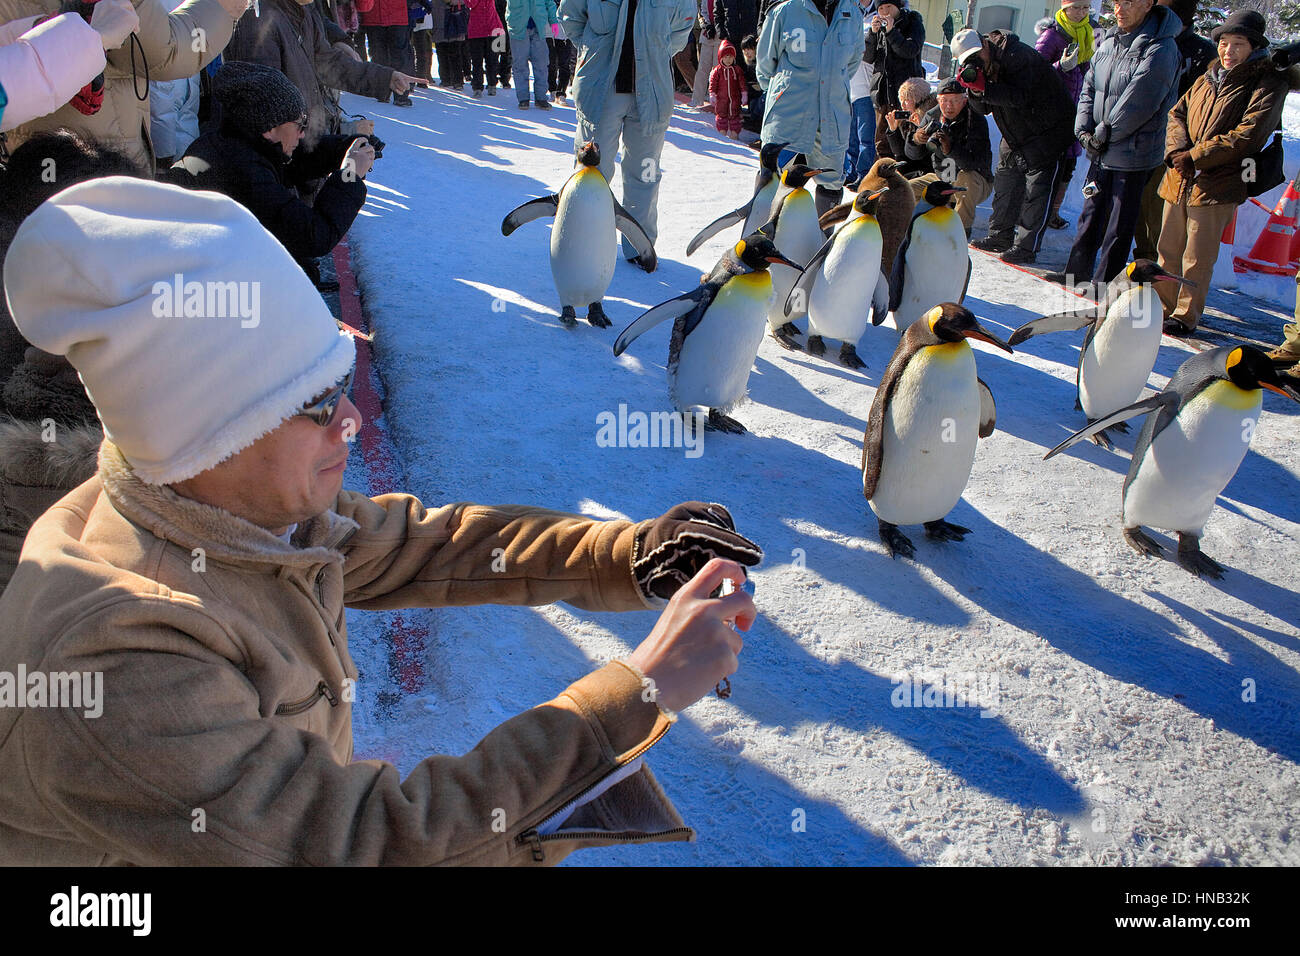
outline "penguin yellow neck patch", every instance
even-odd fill
[[[1259,408],[1262,404],[1262,389],[1256,389],[1246,390],[1227,380],[1218,380],[1207,386],[1204,393],[1206,398],[1214,404],[1238,411],[1246,411]]]

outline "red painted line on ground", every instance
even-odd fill
[[[367,474],[369,493],[373,495],[399,491],[398,482],[403,473],[395,447],[387,433],[379,424],[383,415],[383,405],[376,388],[372,344],[368,337],[354,337],[357,353],[352,399],[365,420],[356,435]],[[398,612],[389,617],[386,628],[391,646],[390,671],[402,691],[409,693],[419,691],[426,684],[423,664],[429,629],[422,623],[409,621]],[[369,333],[368,323],[361,307],[355,276],[351,268],[347,237],[334,248],[333,254],[338,280],[342,324],[351,332]]]

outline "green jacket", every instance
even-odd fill
[[[506,15],[506,29],[509,36],[515,39],[526,39],[528,20],[532,18],[540,36],[549,37],[553,35],[548,28],[553,25],[558,25],[556,0],[508,0]]]

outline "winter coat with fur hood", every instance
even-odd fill
[[[232,35],[234,21],[217,0],[188,0],[169,13],[163,0],[133,0],[140,23],[136,35],[139,40],[134,70],[131,57],[132,41],[106,54],[102,108],[88,116],[69,104],[6,133],[7,146],[11,151],[37,131],[67,127],[91,141],[121,150],[145,169],[152,170],[154,154],[149,134],[150,120],[146,80],[172,80],[193,76],[223,50]],[[31,16],[59,13],[60,0],[0,0],[0,23]],[[148,77],[144,76],[140,52],[148,65]],[[147,92],[143,100],[135,96],[137,87]]]
[[[1166,170],[1158,193],[1169,203],[1187,202],[1191,206],[1244,203],[1248,197],[1244,160],[1265,147],[1279,126],[1288,90],[1300,90],[1300,65],[1280,71],[1274,69],[1265,50],[1258,50],[1250,59],[1225,72],[1217,59],[1170,111],[1166,129],[1165,158],[1166,165],[1174,153],[1188,149],[1197,173],[1189,185],[1174,167]]]
[[[551,864],[578,848],[614,843],[692,839],[641,757],[671,726],[656,706],[643,700],[639,676],[613,662],[493,730],[464,757],[430,756],[402,780],[393,766],[377,760],[353,761],[350,685],[359,676],[348,651],[344,609],[566,602],[593,611],[648,609],[630,570],[637,525],[521,507],[455,504],[429,510],[410,495],[341,493],[333,509],[299,525],[289,545],[268,530],[136,478],[114,444],[104,441],[99,473],[42,515],[28,536],[18,571],[0,603],[9,636],[0,648],[0,672],[102,674],[102,692],[91,707],[0,707],[0,865],[180,864]],[[499,547],[508,573],[492,568]],[[543,825],[577,802],[570,816]],[[192,826],[201,808],[205,827]]]

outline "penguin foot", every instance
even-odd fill
[[[810,335],[807,340],[806,345],[806,349],[809,354],[820,356],[825,354],[825,345],[822,336]]]
[[[788,334],[779,329],[772,332],[772,337],[784,348],[791,351],[803,351],[803,347]]]
[[[891,558],[895,559],[899,556],[911,559],[914,555],[914,545],[896,526],[882,521],[878,521],[880,538]]]
[[[573,306],[564,305],[559,320],[567,327],[576,327],[577,321],[576,311]]]
[[[587,320],[592,327],[601,328],[608,328],[612,326],[612,322],[607,318],[603,310],[603,306],[600,302],[590,303],[587,316]]]
[[[1120,421],[1108,426],[1107,430],[1122,434],[1127,434],[1130,432],[1130,428],[1127,422]]]
[[[942,541],[963,541],[965,535],[972,533],[970,529],[941,520],[933,521],[924,523],[927,538]]]
[[[1140,554],[1146,557],[1160,556],[1163,552],[1161,545],[1149,536],[1139,527],[1124,528],[1122,533],[1125,541]]]
[[[710,410],[705,425],[705,430],[721,431],[732,434],[744,434],[748,431],[740,422],[715,410]]]
[[[1185,569],[1199,577],[1209,577],[1217,580],[1223,577],[1224,568],[1201,551],[1199,547],[1199,538],[1189,534],[1179,533],[1179,541],[1177,557],[1179,564]]]
[[[851,369],[863,369],[867,367],[857,354],[855,346],[849,343],[842,343],[839,358],[841,364]]]
[[[1108,450],[1113,450],[1114,446],[1107,429],[1102,429],[1090,436],[1091,440],[1096,444]]]

